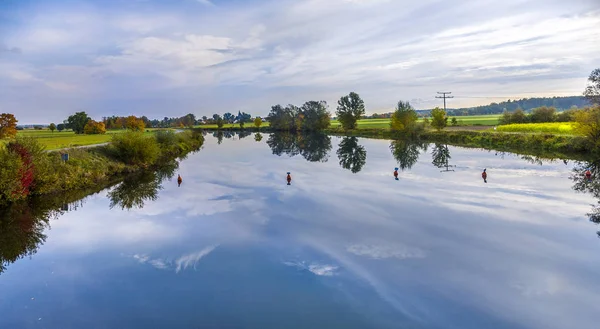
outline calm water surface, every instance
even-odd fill
[[[583,179],[581,165],[561,161],[539,163],[521,156],[438,145],[411,145],[380,140],[330,137],[298,138],[265,135],[208,136],[203,150],[182,161],[179,167],[135,177],[71,204],[72,199],[6,211],[0,229],[0,328],[447,328],[597,328],[600,321],[600,240],[589,217],[598,189]],[[489,174],[486,184],[480,174],[485,167]],[[400,168],[398,181],[392,175],[395,167]],[[293,179],[289,186],[285,179],[289,170]],[[178,188],[177,173],[184,179]]]

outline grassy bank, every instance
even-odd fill
[[[131,132],[120,134],[115,134],[112,138],[109,145],[87,149],[72,149],[68,151],[69,161],[62,161],[60,152],[46,152],[40,143],[35,138],[19,138],[0,148],[0,205],[5,205],[34,196],[73,190],[89,188],[109,181],[115,177],[147,169],[152,169],[164,163],[185,155],[190,152],[198,149],[202,146],[204,139],[200,130],[192,130],[177,134],[172,131],[162,131],[151,135]]]
[[[450,144],[451,145],[517,153],[552,158],[587,159],[594,152],[593,144],[589,143],[585,137],[569,135],[539,134],[520,134],[485,131],[438,131],[427,130],[420,135],[419,139],[425,142]],[[348,136],[383,139],[402,139],[389,129],[360,129],[349,131],[344,131],[340,129],[330,129],[326,131],[329,135]]]

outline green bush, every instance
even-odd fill
[[[158,142],[154,137],[144,136],[144,134],[140,132],[128,132],[120,134],[115,134],[112,139],[109,149],[110,153],[117,159],[127,164],[146,167],[154,164],[159,157],[161,151]]]
[[[18,179],[20,170],[22,168],[23,164],[19,156],[10,151],[6,148],[2,147],[0,150],[0,204],[16,201],[22,197],[12,192],[19,190],[21,186],[20,180]]]

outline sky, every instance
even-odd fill
[[[364,99],[368,113],[390,111],[399,100],[407,100],[419,110],[443,105],[436,92],[449,91],[456,97],[448,101],[448,107],[476,106],[502,100],[541,96],[582,95],[590,71],[600,66],[600,2],[596,0],[423,0],[419,1],[397,0],[104,0],[1,0],[0,5],[0,112],[14,113],[21,124],[59,122],[76,111],[85,110],[92,118],[114,115],[145,115],[151,118],[174,117],[192,113],[198,116],[241,111],[265,117],[273,104],[301,104],[310,100],[326,100],[332,113],[340,97],[354,90]]]

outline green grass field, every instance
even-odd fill
[[[47,150],[52,150],[71,147],[99,144],[109,142],[114,134],[125,132],[125,130],[109,130],[105,135],[84,135],[82,134],[78,135],[71,131],[57,132],[59,131],[52,132],[48,130],[18,130],[17,136],[36,138]],[[147,129],[150,131],[145,134],[150,134],[157,129]]]
[[[496,131],[503,132],[530,133],[541,133],[564,134],[568,134],[570,135],[577,134],[576,130],[577,124],[573,122],[565,122],[563,123],[540,123],[518,124],[514,124],[504,125],[498,126]]]
[[[482,115],[478,116],[462,116],[456,117],[460,126],[472,126],[476,125],[489,126],[497,125],[501,116],[499,115]],[[358,129],[389,128],[390,120],[388,117],[383,119],[368,119],[358,120]],[[217,129],[217,125],[202,125],[197,127],[209,129]],[[227,124],[223,126],[224,129],[231,128],[238,128],[239,124]],[[335,128],[340,126],[340,123],[336,120],[331,120],[331,127]],[[248,123],[244,127],[254,128],[254,124]],[[269,126],[268,122],[263,122],[261,128]],[[448,124],[450,125],[452,117],[449,117]],[[418,120],[422,121],[423,119]]]

